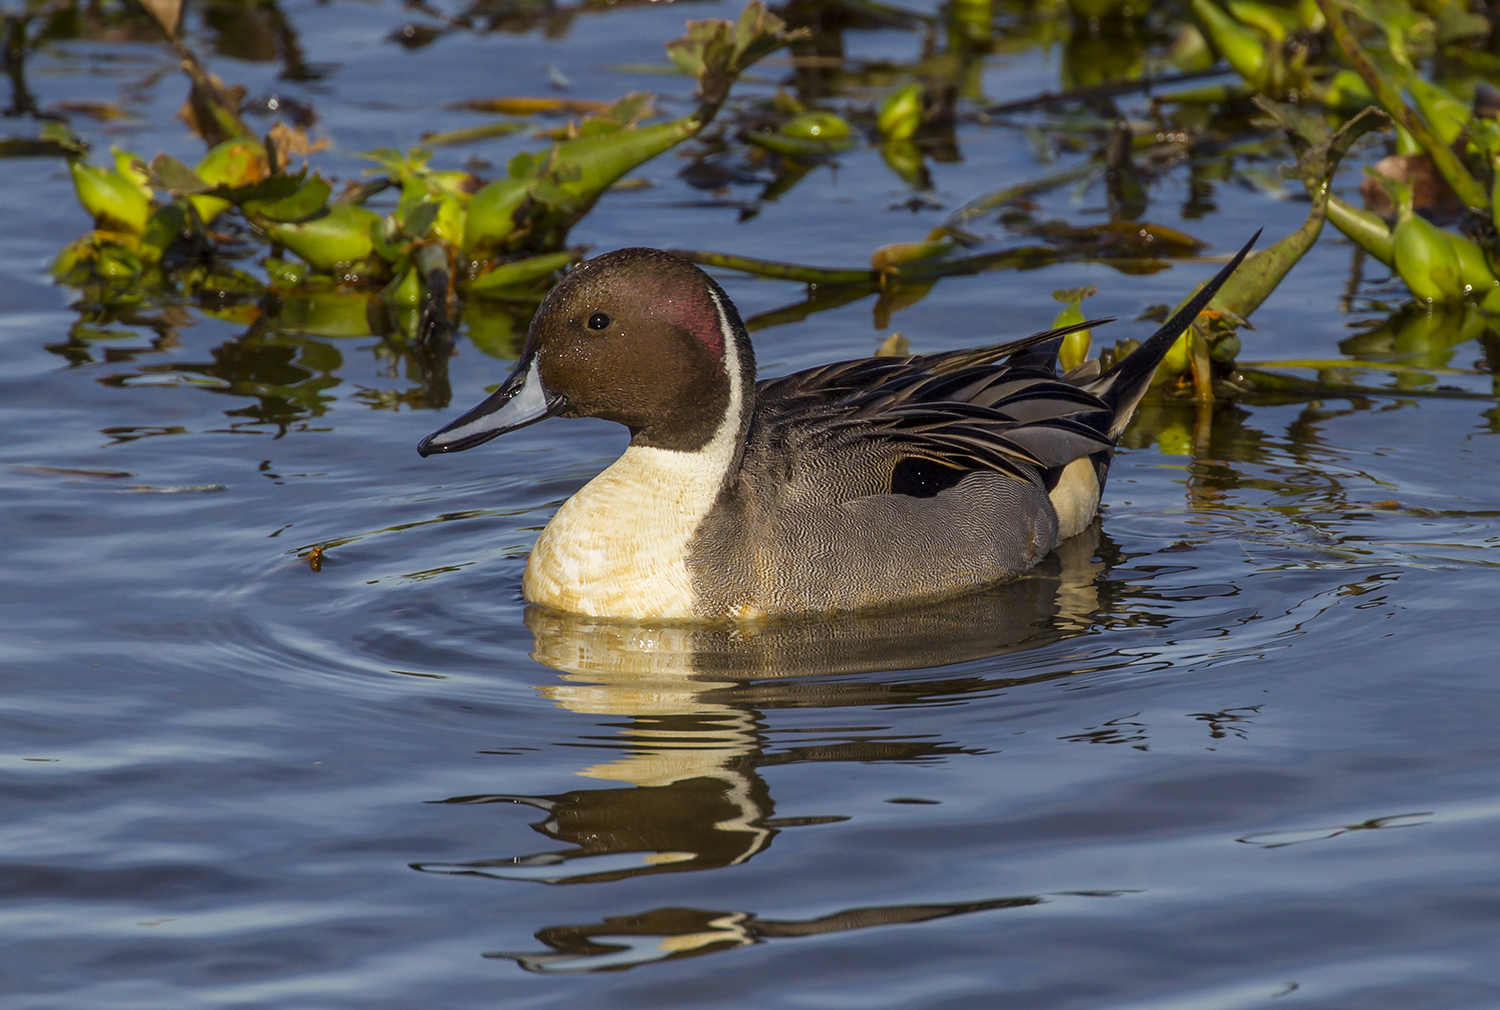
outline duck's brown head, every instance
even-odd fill
[[[462,450],[550,416],[596,417],[625,424],[632,432],[632,444],[692,452],[709,444],[732,411],[746,412],[753,385],[754,364],[748,336],[732,303],[714,281],[694,265],[669,254],[648,248],[629,248],[605,254],[578,266],[546,297],[534,317],[522,355],[513,373],[491,397],[418,444],[420,455]]]

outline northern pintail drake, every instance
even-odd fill
[[[698,267],[665,252],[637,247],[604,254],[575,267],[541,303],[515,370],[491,397],[419,443],[421,455],[463,450],[552,416],[595,417],[623,423],[632,435],[624,454],[563,504],[542,533],[528,561],[521,586],[527,600],[563,611],[603,617],[749,620],[769,615],[858,610],[939,598],[985,587],[1027,570],[1095,519],[1113,450],[1165,353],[1247,254],[1248,245],[1137,350],[1101,374],[1096,360],[1059,376],[1056,355],[1066,328],[1002,344],[916,356],[861,358],[757,382],[753,346],[736,309],[719,285]]]

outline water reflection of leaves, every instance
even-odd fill
[[[129,387],[142,379],[202,376],[219,380],[219,384],[201,387],[213,392],[253,398],[256,404],[226,411],[229,416],[248,418],[258,424],[275,425],[282,434],[296,421],[321,416],[334,400],[326,393],[341,383],[334,373],[343,363],[341,354],[332,344],[312,338],[256,329],[212,349],[212,363],[165,363],[144,365],[135,373],[110,375],[99,380],[104,385]]]
[[[552,0],[473,0],[457,14],[451,15],[424,0],[408,0],[407,7],[418,11],[438,24],[410,23],[392,33],[390,40],[410,49],[422,48],[453,32],[525,34],[538,29],[545,38],[560,39],[567,35],[575,19],[581,16],[647,6],[656,0],[616,0],[562,4]],[[681,3],[701,0],[675,0]]]
[[[1249,739],[1246,730],[1250,723],[1252,715],[1258,715],[1262,706],[1256,705],[1233,708],[1228,708],[1212,713],[1189,713],[1189,717],[1207,725],[1212,739],[1221,740],[1231,734],[1241,740]]]
[[[1106,721],[1097,727],[1086,727],[1084,732],[1058,737],[1062,741],[1096,744],[1129,744],[1138,750],[1149,750],[1148,736],[1145,723],[1131,721],[1141,713],[1136,713],[1131,716],[1120,717]]]
[[[379,336],[372,352],[390,379],[404,376],[412,384],[401,390],[362,388],[354,397],[378,410],[406,406],[442,409],[452,398],[447,369],[452,343],[422,339],[418,311],[401,312],[367,293],[334,290],[286,293],[251,303],[236,303],[215,313],[227,319],[249,318],[247,330],[210,350],[211,362],[159,362],[100,378],[101,383],[117,387],[185,385],[257,400],[254,406],[227,411],[228,416],[249,418],[252,423],[274,425],[284,433],[292,423],[324,415],[334,401],[328,392],[340,385],[345,356],[328,338]],[[65,358],[74,367],[103,362],[130,362],[142,354],[161,353],[181,346],[179,330],[198,321],[189,308],[174,305],[150,312],[128,305],[86,307],[64,343],[46,344],[46,349]],[[513,357],[534,304],[472,303],[473,340],[489,353]],[[112,346],[136,335],[141,328],[156,333],[149,345]]]
[[[175,332],[168,335],[159,334],[146,346],[95,346],[103,342],[121,341],[137,337],[138,331],[89,324],[81,321],[69,328],[67,342],[45,344],[43,349],[67,359],[69,367],[75,368],[94,363],[96,359],[112,363],[132,361],[138,354],[163,352],[178,343]]]
[[[1235,841],[1268,849],[1278,848],[1315,841],[1329,840],[1355,832],[1391,828],[1406,828],[1431,824],[1432,820],[1418,820],[1418,818],[1431,818],[1434,812],[1427,811],[1373,818],[1354,824],[1279,831],[1258,832],[1241,837]]]
[[[121,444],[148,437],[189,434],[184,426],[112,426],[100,429],[101,433],[110,436],[111,440],[110,445]]]
[[[1190,524],[1212,529],[1216,537],[1233,536],[1257,565],[1284,564],[1343,568],[1360,575],[1338,591],[1345,596],[1369,592],[1384,576],[1369,569],[1375,561],[1393,562],[1403,568],[1458,564],[1492,566],[1485,552],[1487,541],[1474,533],[1476,521],[1487,531],[1497,513],[1484,509],[1431,509],[1383,497],[1390,479],[1361,468],[1325,431],[1330,421],[1366,413],[1417,409],[1415,399],[1392,402],[1388,397],[1349,397],[1341,407],[1311,400],[1287,422],[1282,436],[1272,436],[1246,423],[1252,415],[1242,407],[1165,401],[1145,402],[1121,443],[1136,449],[1156,443],[1163,453],[1187,457],[1182,464],[1186,497]],[[1400,538],[1383,538],[1365,524],[1382,516],[1461,520],[1461,527],[1424,524],[1419,533],[1408,526]],[[1168,549],[1173,552],[1194,549],[1191,537]]]
[[[212,33],[214,51],[220,55],[251,62],[281,62],[283,66],[280,76],[285,80],[316,81],[325,77],[336,68],[336,64],[308,64],[294,27],[274,0],[258,0],[252,4],[231,0],[213,0],[202,9],[201,17],[205,28]]]

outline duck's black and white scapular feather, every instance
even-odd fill
[[[757,408],[747,440],[750,451],[783,451],[794,455],[858,453],[872,447],[892,464],[890,476],[873,472],[874,487],[889,493],[933,494],[970,470],[991,470],[1028,480],[1047,480],[1047,473],[1076,459],[1113,447],[1107,432],[1113,416],[1100,397],[1058,378],[1053,362],[1064,335],[1113,320],[1105,318],[1042,333],[1003,345],[904,358],[870,358],[838,363],[757,384]],[[912,464],[936,464],[945,474]]]

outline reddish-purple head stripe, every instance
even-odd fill
[[[705,284],[692,289],[692,298],[684,299],[679,303],[682,314],[681,324],[721,358],[724,353],[724,337],[719,310],[709,288]]]

